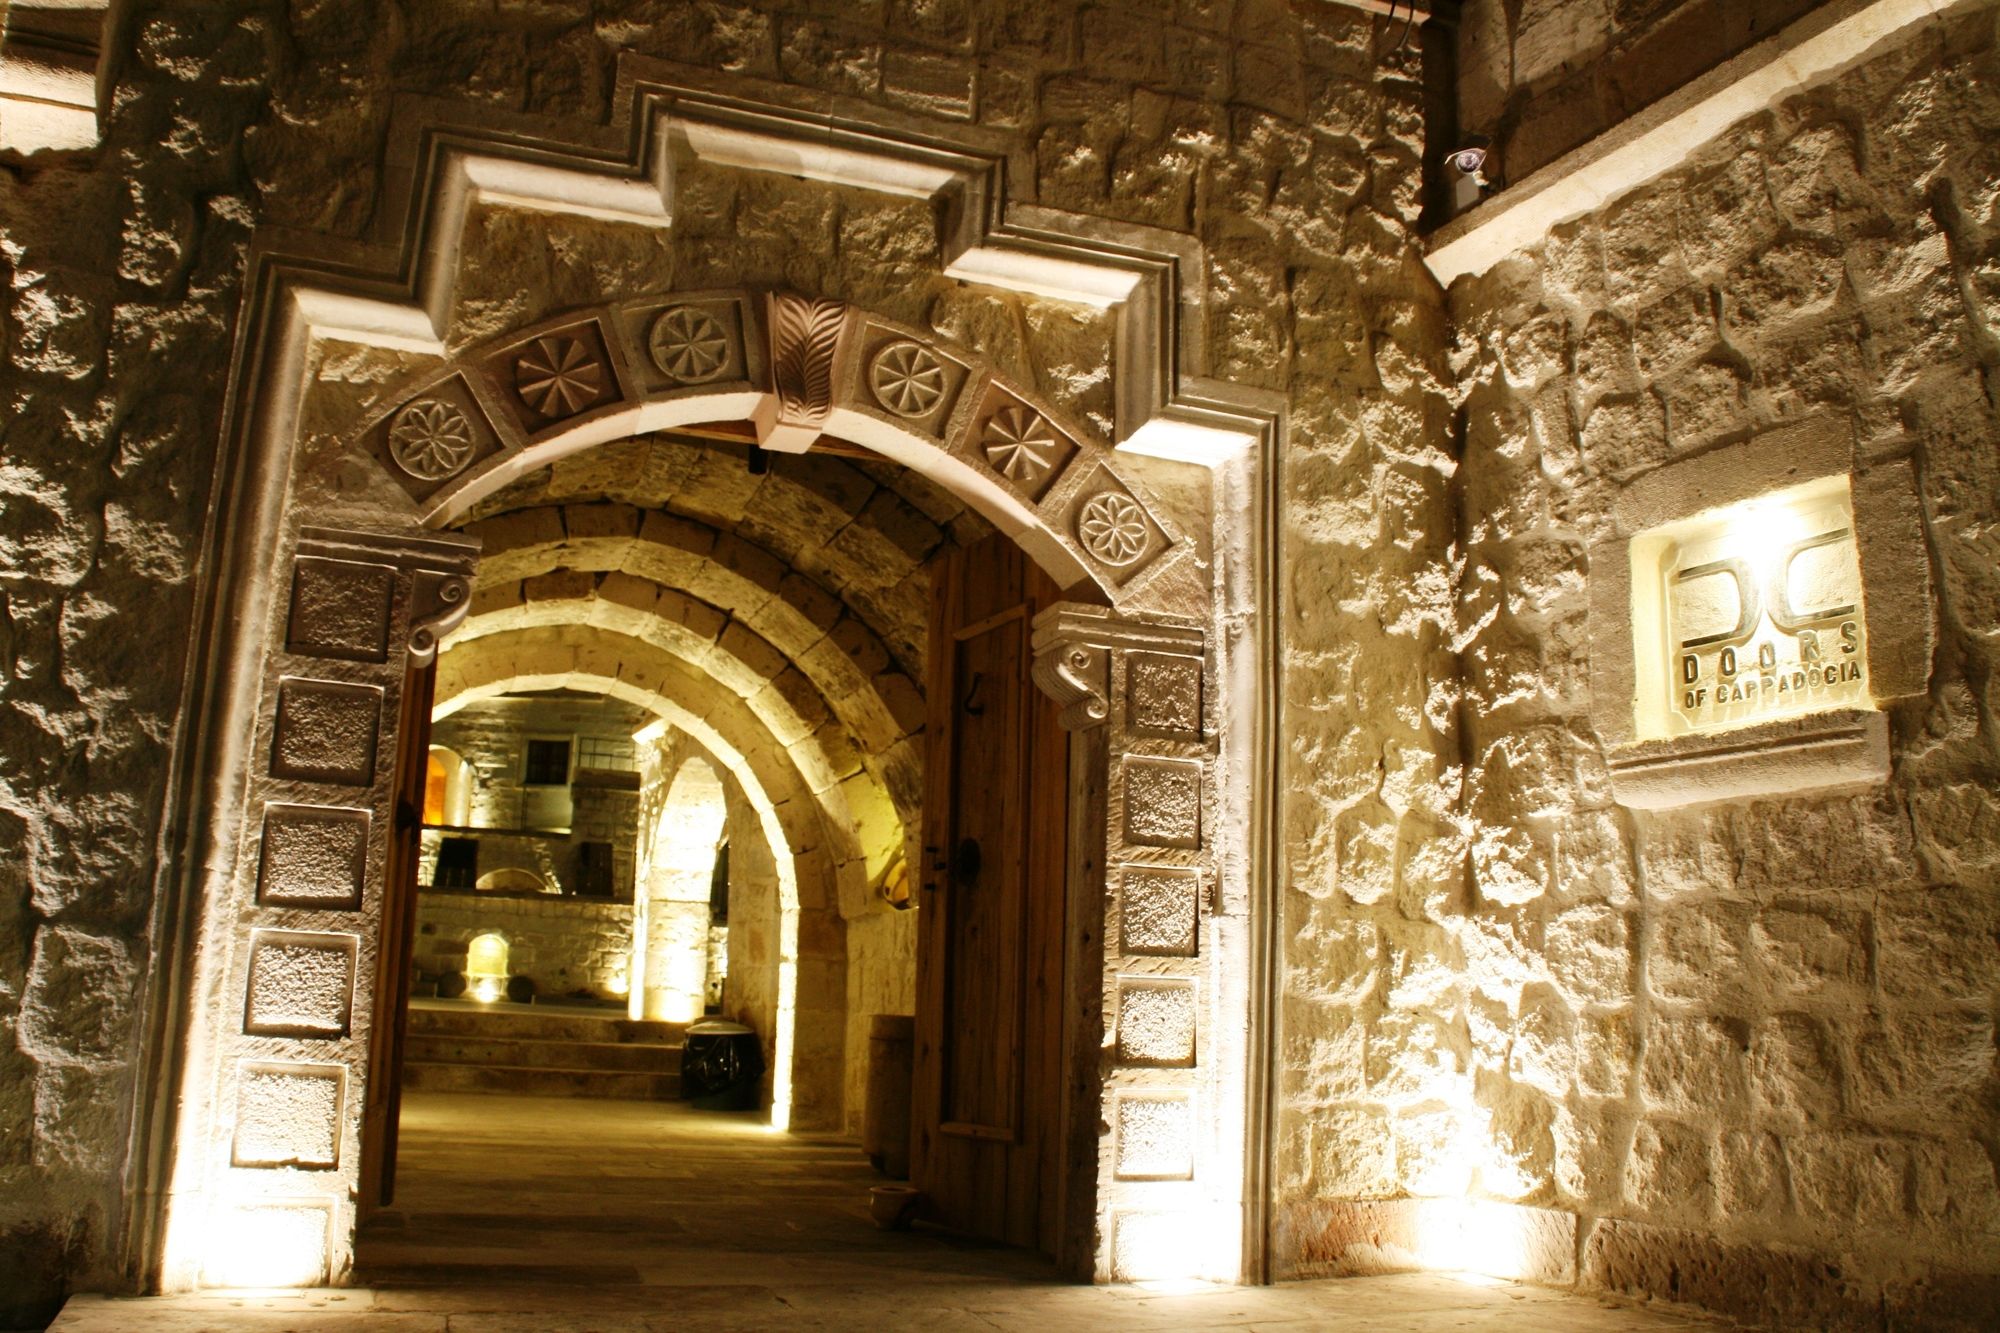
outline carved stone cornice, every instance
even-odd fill
[[[1037,685],[1062,706],[1060,721],[1066,730],[1077,731],[1106,723],[1112,716],[1113,655],[1133,651],[1161,653],[1200,660],[1204,655],[1207,638],[1197,623],[1181,620],[1142,621],[1118,616],[1107,607],[1065,601],[1051,605],[1035,618],[1032,675]]]
[[[478,540],[454,536],[391,534],[311,527],[302,529],[297,554],[319,560],[390,566],[409,576],[408,627],[404,643],[411,664],[421,666],[434,659],[440,640],[466,618],[470,608],[472,583],[480,551]]]

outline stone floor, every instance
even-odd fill
[[[1610,1304],[1527,1287],[1415,1275],[1237,1288],[1178,1290],[1063,1284],[1039,1257],[926,1229],[881,1233],[867,1221],[867,1187],[877,1179],[850,1143],[773,1134],[747,1116],[694,1112],[680,1105],[411,1092],[405,1099],[398,1214],[362,1237],[357,1288],[289,1294],[219,1294],[138,1301],[78,1296],[52,1326],[56,1333],[194,1333],[198,1330],[305,1333],[578,1333],[619,1330],[683,1333],[789,1327],[882,1331],[1091,1329],[1096,1333],[1167,1329],[1528,1330],[1549,1333],[1629,1333],[1718,1328],[1677,1314]]]

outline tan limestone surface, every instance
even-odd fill
[[[1552,1333],[1658,1333],[1718,1327],[1710,1321],[1506,1284],[1479,1284],[1430,1275],[1287,1284],[1271,1288],[1153,1289],[1062,1284],[1038,1255],[953,1236],[921,1224],[911,1231],[881,1232],[868,1219],[868,1188],[881,1180],[851,1140],[771,1136],[752,1116],[697,1112],[677,1103],[629,1103],[415,1092],[405,1098],[397,1210],[363,1235],[359,1288],[294,1295],[216,1294],[135,1302],[75,1297],[53,1327],[55,1333],[293,1330],[297,1333],[545,1333],[761,1329],[952,1330],[1271,1328],[1413,1333],[1450,1329],[1516,1329]]]

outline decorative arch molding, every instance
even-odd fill
[[[342,550],[322,558],[301,539],[302,430],[315,344],[326,339],[441,359],[468,215],[480,203],[659,227],[673,224],[676,163],[689,160],[934,201],[943,220],[938,270],[969,282],[1086,303],[1115,314],[1115,436],[1120,447],[1209,465],[1215,510],[1233,515],[1198,578],[1186,542],[1106,447],[1038,497],[1009,483],[956,414],[990,425],[989,374],[937,430],[853,396],[880,351],[859,312],[808,305],[801,344],[816,351],[778,367],[774,306],[730,293],[771,369],[734,389],[773,449],[829,429],[927,473],[991,513],[1070,588],[1104,666],[1105,705],[1069,710],[1083,732],[1078,878],[1117,922],[1123,896],[1159,891],[1196,904],[1198,947],[1134,951],[1114,929],[1070,984],[1093,1021],[1101,1000],[1106,1039],[1076,1083],[1086,1094],[1067,1149],[1098,1171],[1084,1266],[1101,1278],[1259,1276],[1265,1227],[1270,909],[1275,860],[1275,450],[1283,430],[1278,396],[1208,380],[1200,315],[1206,258],[1193,238],[1040,208],[1020,197],[1026,143],[749,80],[625,60],[610,127],[555,124],[464,105],[410,104],[392,126],[373,240],[261,232],[253,243],[187,688],[187,742],[173,748],[169,825],[189,832],[162,862],[143,1114],[135,1119],[130,1260],[146,1286],[297,1285],[346,1280],[355,1216],[360,1107],[377,1074],[369,1034],[396,745],[408,667],[427,661],[474,566],[472,549],[417,526],[449,524],[497,474],[694,412],[715,420],[719,393],[640,390],[616,375],[639,367],[615,326],[600,334],[616,405],[577,393],[563,363],[521,369],[537,339],[628,310],[623,301],[527,327],[467,373],[502,367],[543,403],[575,410],[553,424],[517,417],[509,442],[494,385],[464,379],[459,411],[484,415],[500,462],[439,479],[452,500],[342,513]],[[278,1038],[243,1025],[243,998],[273,930],[353,958],[352,982],[323,1034]],[[1185,1102],[1193,1174],[1171,1183],[1123,1173],[1113,1125],[1128,1099]],[[1100,474],[1149,521],[1128,574],[1104,573],[1079,533]],[[1174,1063],[1112,1038],[1130,997],[1170,992],[1203,1044]],[[254,1117],[290,1097],[318,1109],[311,1152],[270,1167],[240,1150],[298,1134]],[[280,1058],[299,1082],[253,1106],[238,1095],[241,1069]],[[1100,631],[1138,621],[1174,631],[1144,652]],[[1037,654],[1063,654],[1081,622],[1044,625]],[[918,336],[919,349],[978,371],[963,353]],[[822,419],[812,365],[824,363],[832,392]],[[390,410],[408,408],[433,381],[419,376]],[[1119,504],[1093,531],[1131,531]]]
[[[1174,614],[1197,613],[1207,599],[1194,543],[1108,448],[962,349],[948,347],[924,332],[837,302],[785,293],[727,290],[669,294],[568,312],[473,345],[391,392],[349,441],[395,480],[427,526],[450,526],[498,488],[580,449],[645,433],[714,422],[748,421],[761,448],[803,453],[824,435],[858,443],[931,479],[962,498],[1019,543],[1074,598]]]

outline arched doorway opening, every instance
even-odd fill
[[[771,446],[829,441],[903,465],[1005,535],[1058,589],[1014,617],[1009,660],[1063,705],[1063,723],[1091,738],[1065,765],[1075,842],[1061,873],[1103,921],[1074,972],[1045,980],[1069,998],[1056,1154],[1078,1182],[1060,1209],[1086,1269],[1134,1277],[1159,1271],[1164,1219],[1198,1217],[1206,1235],[1234,1236],[1241,1204],[1188,1185],[1240,1171],[1240,1120],[1197,1121],[1197,1093],[1242,1062],[1215,1016],[1234,1002],[1201,981],[1240,939],[1201,931],[1156,940],[1140,930],[1159,913],[1115,914],[1105,895],[1133,891],[1200,918],[1216,871],[1203,832],[1216,800],[1206,769],[1216,747],[1207,673],[1208,593],[1201,547],[1128,467],[1033,396],[922,333],[831,302],[722,292],[669,297],[564,316],[480,345],[379,395],[379,406],[348,436],[339,469],[301,472],[297,503],[319,486],[359,483],[359,513],[418,516],[431,529],[478,528],[477,505],[521,480],[651,431],[683,425],[727,433],[737,421]],[[367,814],[397,810],[398,742],[414,733],[428,680],[458,670],[460,688],[584,677],[680,711],[690,732],[750,728],[777,739],[811,836],[784,840],[829,862],[813,888],[834,912],[847,896],[879,902],[901,866],[968,880],[980,873],[959,847],[918,851],[907,818],[884,839],[869,835],[872,804],[894,811],[913,796],[892,734],[846,762],[811,723],[811,695],[781,672],[746,689],[728,726],[671,698],[690,675],[725,673],[756,655],[708,641],[705,672],[689,672],[682,635],[624,633],[636,589],[625,567],[585,569],[603,617],[571,636],[507,619],[527,613],[475,600],[472,551],[442,540],[304,528],[299,508],[273,531],[296,585],[327,582],[349,597],[362,569],[427,672],[416,689],[396,678],[387,643],[363,657],[312,614],[327,598],[294,596],[263,659],[276,765],[267,775],[241,756],[250,801],[269,804],[270,779],[369,790]],[[840,1118],[848,1114],[846,1049],[855,1012],[844,1004],[839,1023],[798,1028],[773,1077],[791,1082],[790,1106]],[[690,310],[705,311],[733,348],[722,382],[679,383],[654,334]],[[336,1197],[290,1177],[283,1205],[318,1227],[323,1249],[296,1246],[301,1271],[344,1274],[353,1218]],[[281,1207],[210,1142],[214,1206],[236,1216]],[[1097,1131],[1140,1103],[1172,1142],[1146,1141],[1143,1176],[1117,1166],[1125,1139]],[[366,930],[389,885],[362,830],[361,888],[342,925]],[[364,1109],[391,1072],[355,1037],[341,1077]],[[364,1176],[371,1153],[364,1125],[356,1130],[319,1169],[340,1180]],[[383,949],[385,973],[356,974],[348,1011],[380,1010],[395,957]],[[1099,1181],[1145,1180],[1148,1209],[1111,1214]],[[455,669],[455,646],[433,667],[440,634],[490,615]],[[279,817],[331,828],[337,808],[322,799]],[[756,563],[733,546],[710,561],[757,584]],[[806,967],[802,930],[797,991],[844,982]],[[586,527],[602,514],[579,515],[578,545],[634,537]],[[280,903],[264,889],[289,871],[247,887],[252,911]],[[972,1139],[1006,1130],[991,1114],[962,1123]],[[855,719],[896,701],[840,696]],[[214,1064],[217,1098],[229,1100],[232,1065]],[[972,667],[957,708],[982,708]],[[800,876],[798,922],[812,919],[806,877]],[[760,746],[722,743],[754,767]],[[218,1056],[257,1033],[219,1041]],[[658,584],[648,622],[663,621]],[[545,669],[531,649],[560,658]],[[738,452],[752,476],[758,455]],[[1187,1169],[1161,1174],[1167,1156]]]

